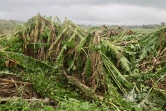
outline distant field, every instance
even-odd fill
[[[4,32],[9,34],[10,33],[14,31],[14,28],[18,27],[19,25],[23,24],[23,22],[12,20],[0,20],[0,34],[4,33]]]
[[[153,29],[149,29],[137,28],[130,28],[132,29],[128,28],[123,28],[127,30],[128,29],[132,30],[133,31],[146,33],[150,33],[158,30],[158,28]],[[102,27],[100,26],[96,26],[92,27],[81,27],[84,29],[92,30],[96,29],[100,29]],[[116,27],[111,27],[109,28],[114,29]]]
[[[138,28],[134,28],[136,29],[132,29],[130,30],[141,32],[149,33],[159,30],[157,29],[148,29]]]

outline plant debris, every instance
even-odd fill
[[[43,101],[43,97],[53,98],[53,101],[58,101],[56,109],[59,110],[68,108],[72,110],[78,106],[81,108],[76,110],[79,110],[88,108],[93,109],[97,108],[101,110],[119,110],[137,111],[152,110],[156,111],[159,110],[164,111],[166,104],[166,76],[165,71],[166,67],[165,63],[166,51],[166,29],[165,27],[149,34],[146,34],[123,29],[119,26],[114,29],[111,29],[104,24],[100,29],[89,30],[83,29],[75,24],[71,21],[66,19],[62,24],[56,16],[54,19],[50,17],[48,18],[38,14],[25,23],[23,27],[17,29],[13,34],[0,36],[0,54],[1,60],[0,69],[6,69],[10,72],[18,73],[21,78],[14,76],[1,75],[0,82],[1,89],[0,90],[0,96],[5,97],[11,97],[15,96],[23,98],[27,101],[31,101],[35,96],[36,100]],[[66,106],[67,104],[76,105],[75,107]],[[84,108],[84,105],[79,106],[78,104],[86,104]],[[1,99],[5,101],[9,99]]]

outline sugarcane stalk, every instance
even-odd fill
[[[28,85],[32,85],[34,83],[24,82],[20,81],[16,81],[5,79],[0,78],[0,82],[5,82],[13,84],[21,84]]]
[[[48,53],[46,59],[48,59],[48,58],[51,54],[54,47],[58,42],[61,38],[64,33],[66,33],[67,29],[68,30],[67,26],[62,32],[56,39],[53,44],[52,44],[48,50]]]

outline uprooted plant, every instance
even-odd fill
[[[30,81],[34,82],[34,87],[40,91],[38,92],[43,92],[43,96],[49,96],[59,101],[67,101],[62,97],[66,94],[64,90],[64,95],[58,96],[59,92],[58,88],[67,89],[72,92],[77,89],[76,94],[84,96],[80,99],[92,99],[95,101],[99,101],[108,106],[108,108],[116,110],[130,110],[134,109],[137,111],[152,108],[163,110],[166,103],[162,103],[158,105],[153,105],[155,101],[150,102],[155,93],[161,93],[163,98],[165,95],[165,68],[165,54],[166,50],[165,45],[165,33],[166,28],[161,29],[151,34],[135,33],[123,29],[119,27],[111,29],[104,24],[100,29],[92,30],[86,30],[76,25],[71,20],[65,20],[62,24],[57,17],[53,18],[42,17],[39,13],[38,15],[29,20],[24,26],[16,30],[13,34],[6,36],[2,36],[0,39],[0,50],[1,62],[7,65],[0,65],[1,69],[6,67],[11,71],[17,72],[22,76]],[[41,82],[39,81],[44,81],[49,83],[49,85]],[[161,97],[158,101],[164,101]],[[49,91],[46,94],[45,88]],[[34,80],[38,78],[42,80]],[[23,76],[22,73],[26,73]],[[41,72],[41,75],[38,73]]]

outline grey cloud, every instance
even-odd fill
[[[160,2],[156,0],[1,0],[0,3],[0,19],[7,19],[26,20],[37,14],[38,12],[42,15],[53,16],[57,16],[62,20],[66,17],[77,23],[94,24],[144,24],[155,23],[159,23],[166,20],[166,0],[160,0]]]
[[[116,4],[114,3],[119,4],[136,5],[143,6],[147,6],[151,7],[162,8],[166,9],[166,0],[2,0],[4,1],[0,1],[2,6],[4,5],[8,5],[13,6],[11,5],[18,6],[39,6],[43,5],[45,6],[50,5],[48,6],[52,5],[63,6],[67,7],[65,6],[78,5],[82,5],[84,4],[93,6],[96,5],[101,5]]]

